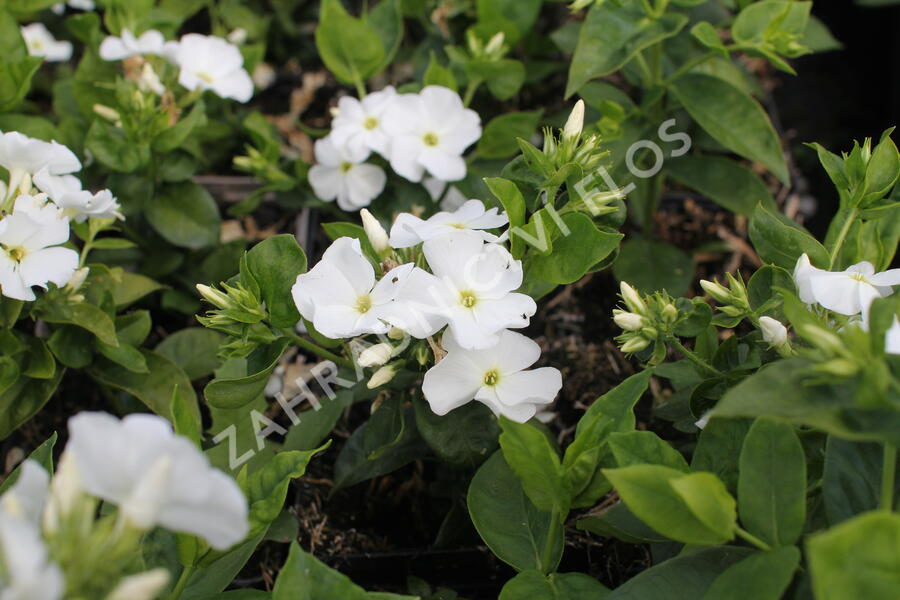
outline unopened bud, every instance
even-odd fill
[[[634,353],[644,349],[650,344],[650,340],[642,337],[635,337],[630,339],[621,346],[622,353]]]
[[[764,340],[772,347],[778,347],[788,343],[788,333],[786,327],[779,321],[767,316],[762,316],[759,320],[759,326]]]
[[[700,280],[700,284],[703,290],[717,301],[721,303],[731,304],[732,298],[730,291],[719,283],[707,280]]]
[[[852,360],[841,358],[835,358],[819,365],[814,369],[817,371],[843,377],[850,377],[854,375],[859,371],[859,367]]]
[[[120,120],[120,116],[118,112],[114,109],[108,106],[100,104],[93,104],[93,111],[100,116],[110,121],[115,122]]]
[[[619,310],[617,309],[613,311],[613,320],[620,328],[626,331],[632,331],[637,330],[644,326],[646,319],[640,315],[635,313]]]
[[[75,459],[68,453],[64,452],[60,458],[55,474],[51,481],[49,497],[43,515],[43,527],[46,532],[52,534],[59,530],[61,521],[67,517],[73,510],[83,494],[80,477]]]
[[[620,290],[622,298],[630,310],[637,313],[642,314],[646,313],[647,308],[638,291],[623,280],[620,284]]]
[[[657,329],[653,327],[648,327],[641,328],[641,336],[649,340],[657,338],[659,334]]]
[[[663,320],[668,324],[674,323],[677,319],[679,314],[677,308],[671,303],[667,303],[661,311],[661,315]]]
[[[374,389],[390,382],[394,377],[398,369],[397,368],[396,364],[390,364],[383,366],[374,373],[367,383],[367,389]]]
[[[369,347],[362,351],[358,356],[357,363],[363,367],[374,367],[384,365],[392,356],[394,347],[387,343],[380,343]]]
[[[383,226],[379,222],[367,209],[363,208],[360,212],[364,229],[369,240],[373,248],[378,254],[382,255],[390,250],[389,237]]]
[[[226,39],[231,43],[236,45],[240,45],[246,42],[248,35],[246,30],[242,28],[237,28],[229,33]]]
[[[65,290],[69,292],[76,292],[84,283],[89,273],[90,269],[87,267],[82,267],[75,272],[72,277],[66,285]]]
[[[402,340],[407,337],[407,334],[401,329],[397,327],[392,327],[387,334],[387,336],[389,339],[397,341]]]
[[[203,298],[218,308],[223,309],[231,307],[232,303],[228,296],[224,293],[212,287],[202,284],[197,284],[196,288]]]
[[[169,581],[169,572],[164,568],[157,568],[145,572],[125,577],[121,579],[112,592],[107,596],[105,600],[152,600],[158,597]]]
[[[505,39],[505,33],[501,31],[492,36],[488,42],[485,48],[485,54],[496,54],[502,51],[503,46]]]
[[[562,138],[567,139],[571,139],[579,137],[583,130],[585,106],[584,101],[579,99],[570,114],[563,130]]]

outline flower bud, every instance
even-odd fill
[[[667,303],[661,311],[661,316],[664,321],[668,324],[674,323],[677,319],[679,314],[677,308],[671,303]]]
[[[786,327],[779,321],[767,316],[762,316],[759,320],[759,326],[764,340],[772,347],[782,346],[788,342],[788,333]]]
[[[646,313],[647,308],[639,293],[631,286],[623,280],[620,284],[620,289],[621,295],[628,308],[633,312],[641,314]]]
[[[617,309],[613,311],[613,320],[620,328],[626,331],[632,331],[637,330],[644,326],[646,319],[640,315],[635,313],[619,310]]]
[[[84,283],[89,273],[90,269],[87,267],[82,267],[75,272],[72,277],[66,285],[65,290],[69,292],[76,292]]]
[[[383,366],[374,373],[367,383],[367,389],[374,389],[390,382],[394,377],[398,369],[397,368],[396,364],[390,364]]]
[[[659,334],[658,330],[656,328],[647,326],[649,327],[644,327],[640,330],[641,336],[649,340],[657,338]]]
[[[854,375],[859,371],[859,367],[852,360],[841,358],[835,358],[819,365],[815,367],[816,371],[822,372],[842,377],[850,377]]]
[[[730,291],[719,283],[701,279],[700,284],[703,290],[718,302],[728,304],[732,303],[732,297]]]
[[[50,491],[43,517],[43,525],[46,532],[52,534],[59,530],[61,521],[65,519],[74,509],[83,494],[77,465],[71,455],[64,452],[60,458],[55,474],[50,483]]]
[[[115,122],[120,120],[120,114],[116,110],[111,107],[105,105],[99,104],[93,104],[93,111],[98,115],[110,121]]]
[[[621,347],[622,352],[627,354],[637,352],[644,349],[650,344],[650,340],[640,337],[633,337],[623,344]]]
[[[369,240],[372,246],[377,253],[382,255],[390,250],[389,237],[385,230],[379,222],[367,209],[363,208],[360,212],[364,229]]]
[[[242,28],[237,28],[229,33],[226,38],[230,43],[236,45],[240,45],[246,42],[248,35],[246,30]]]
[[[380,343],[369,347],[362,351],[358,356],[357,363],[363,367],[374,367],[383,365],[392,357],[393,351],[393,346],[387,343]]]
[[[105,600],[152,600],[157,597],[169,581],[169,572],[164,568],[158,568],[122,578]]]
[[[222,309],[231,308],[232,306],[232,302],[226,294],[212,287],[202,284],[197,284],[196,288],[203,298],[218,308]]]
[[[166,90],[160,79],[149,62],[144,62],[142,69],[141,74],[137,82],[138,87],[141,91],[153,93],[160,96],[164,94]]]
[[[491,55],[497,54],[502,52],[503,46],[505,39],[505,33],[501,31],[492,36],[485,47],[485,53]]]
[[[570,114],[563,130],[562,138],[567,139],[571,139],[579,137],[583,130],[585,106],[584,101],[579,99]]]
[[[400,328],[396,327],[392,327],[387,334],[387,337],[392,340],[398,341],[406,338],[408,334]]]

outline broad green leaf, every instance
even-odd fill
[[[692,457],[691,468],[695,471],[705,471],[713,473],[721,479],[732,494],[737,494],[739,458],[744,439],[749,429],[751,422],[746,419],[736,419],[714,418],[709,420],[701,432]]]
[[[85,141],[85,147],[105,166],[114,171],[126,173],[131,173],[147,165],[151,158],[151,152],[148,144],[138,142],[127,137],[123,129],[99,118],[94,120],[89,129]]]
[[[148,277],[137,273],[124,272],[114,280],[116,284],[113,288],[113,299],[117,308],[123,308],[128,306],[148,295],[154,292],[165,288],[165,286]]]
[[[282,450],[308,450],[318,447],[330,433],[339,420],[345,409],[352,405],[353,399],[353,390],[339,390],[334,398],[320,403],[320,408],[312,407],[302,411],[298,410],[295,413],[300,422],[290,427],[284,441]]]
[[[497,177],[485,178],[485,183],[493,194],[501,203],[509,220],[509,227],[511,231],[524,226],[527,212],[525,200],[517,185],[510,180]],[[515,258],[520,258],[524,252],[524,240],[520,236],[513,233],[510,237],[510,251]]]
[[[428,67],[423,76],[422,86],[436,85],[448,88],[454,91],[458,90],[457,80],[450,69],[441,65],[438,61],[433,51],[430,56]]]
[[[735,41],[744,44],[759,44],[766,43],[773,34],[784,33],[799,35],[806,31],[809,13],[813,3],[809,1],[769,0],[762,0],[744,8],[736,17],[731,29],[732,35]]]
[[[291,451],[279,452],[259,469],[253,472],[248,478],[246,491],[249,507],[250,536],[252,537],[267,530],[272,521],[281,513],[291,480],[301,477],[305,472],[308,464],[312,457],[328,448],[330,442],[318,448],[307,451]]]
[[[4,439],[41,410],[56,390],[65,372],[64,368],[58,368],[54,377],[50,379],[34,379],[20,376],[14,384],[0,393],[0,440]]]
[[[806,517],[806,458],[793,426],[764,419],[757,419],[744,439],[740,457],[738,489],[738,505],[742,524],[751,533],[773,546],[788,546],[794,544],[802,533]]]
[[[619,254],[613,266],[613,273],[618,280],[627,282],[643,293],[647,294],[660,290],[665,290],[671,295],[677,297],[685,293],[693,280],[694,272],[694,260],[682,250],[666,242],[641,238],[631,238],[621,246]]]
[[[470,516],[480,536],[497,557],[518,570],[554,571],[562,555],[563,547],[563,525],[553,519],[550,513],[539,511],[527,497],[519,480],[504,460],[502,452],[498,451],[482,465],[471,481],[468,491],[467,504]],[[552,539],[549,553],[545,555],[548,539]]]
[[[655,464],[669,467],[686,473],[690,473],[690,468],[682,455],[675,449],[656,434],[649,431],[635,431],[625,432],[613,432],[609,437],[609,447],[615,459],[617,466],[624,467],[639,464]]]
[[[442,416],[436,415],[424,400],[419,399],[414,402],[415,413],[418,430],[424,440],[441,461],[453,466],[473,469],[479,466],[497,450],[500,430],[489,409],[481,403],[472,402],[453,410]]]
[[[31,85],[31,80],[43,62],[41,58],[28,56],[14,62],[0,62],[0,112],[10,111],[19,104],[27,94]]]
[[[622,499],[635,515],[658,532],[674,540],[692,544],[709,545],[725,543],[733,538],[736,524],[736,513],[735,502],[719,479],[708,473],[685,474],[678,470],[656,465],[634,465],[629,467],[602,470],[605,476],[610,480]]]
[[[773,198],[761,179],[749,169],[728,158],[713,156],[685,156],[667,161],[665,167],[670,176],[678,182],[703,194],[716,203],[733,212],[749,217],[759,203],[774,210],[775,206]]]
[[[167,337],[156,346],[155,351],[161,354],[180,366],[192,381],[210,375],[222,364],[222,360],[217,356],[219,346],[225,339],[224,335],[215,331],[200,327],[193,327],[180,330]]]
[[[703,600],[780,600],[790,584],[800,560],[800,552],[795,546],[787,546],[768,552],[758,552],[732,565],[717,578],[703,596]]]
[[[536,129],[541,117],[542,110],[527,112],[511,112],[500,115],[488,122],[476,147],[478,157],[484,159],[495,159],[508,158],[518,153],[519,147],[516,138],[530,139]]]
[[[812,263],[823,268],[827,266],[829,261],[828,253],[818,241],[797,225],[780,216],[760,204],[753,213],[749,227],[749,235],[754,247],[762,260],[793,272],[798,258],[804,253],[808,254]]]
[[[875,511],[865,513],[808,539],[806,548],[816,600],[843,600],[847,598],[884,599],[895,598],[900,587],[900,515],[885,511]]]
[[[156,231],[169,242],[180,247],[192,249],[204,248],[215,244],[219,239],[221,220],[217,205],[209,193],[201,185],[188,181],[164,185],[163,189],[150,203],[146,208],[145,216]]]
[[[341,83],[351,84],[357,81],[361,82],[376,74],[386,55],[384,45],[373,27],[364,21],[348,14],[339,0],[321,0],[319,20],[315,32],[316,46],[325,65]]]
[[[271,344],[256,349],[249,358],[247,364],[247,374],[241,377],[227,378],[217,378],[210,382],[204,389],[204,396],[210,405],[222,409],[235,409],[245,406],[262,394],[285,349],[290,341],[284,338]]]
[[[276,327],[292,328],[300,318],[291,294],[291,288],[295,284],[298,275],[305,272],[307,268],[307,257],[294,236],[289,234],[282,234],[267,239],[254,246],[247,254],[247,264],[251,273],[259,285],[262,298],[265,303],[272,325]]]
[[[880,497],[883,457],[883,448],[881,444],[851,442],[829,435],[826,445],[823,479],[823,496],[825,511],[829,524],[834,525],[852,518],[856,515],[877,508]],[[895,485],[895,497],[900,498],[900,480]]]
[[[767,114],[753,98],[738,88],[715,76],[699,73],[689,73],[672,82],[669,89],[697,123],[718,142],[743,157],[761,163],[786,184],[789,180],[789,175],[780,142]]]
[[[295,541],[291,545],[287,561],[281,569],[275,583],[272,600],[315,600],[329,598],[345,600],[365,600],[366,592],[339,572],[328,567],[309,554],[303,551]]]
[[[598,229],[589,216],[582,213],[570,213],[563,216],[562,220],[569,231],[554,240],[553,252],[548,255],[537,254],[528,260],[526,267],[530,275],[548,283],[566,284],[576,282],[593,267],[612,253],[618,246],[623,237],[620,233]]]
[[[667,13],[657,19],[650,19],[637,4],[623,5],[600,2],[594,4],[589,11],[580,31],[578,43],[571,63],[565,97],[570,97],[584,84],[591,79],[607,75],[621,68],[643,49],[675,35],[688,23],[688,16],[676,13]]]
[[[205,106],[201,98],[193,107],[187,115],[180,119],[173,125],[156,135],[152,143],[153,150],[160,153],[169,153],[183,145],[195,129],[202,128],[207,122],[205,111]]]
[[[538,0],[477,0],[476,5],[478,22],[486,27],[485,33],[492,34],[502,30],[505,35],[505,41],[510,44],[514,44],[522,37],[528,34],[537,19],[542,2]]]
[[[38,310],[42,319],[49,323],[74,325],[92,333],[97,339],[111,346],[119,345],[114,322],[102,309],[86,302],[70,303],[68,297],[56,295],[53,299],[41,303]]]
[[[532,503],[539,509],[547,512],[558,510],[564,514],[568,512],[569,496],[563,484],[563,470],[557,453],[544,433],[539,429],[527,423],[517,423],[501,416],[499,421],[502,432],[500,436],[500,444],[505,461],[522,482],[522,486]]]
[[[546,576],[538,570],[528,570],[520,573],[505,584],[499,596],[499,600],[602,600],[610,594],[610,590],[591,577],[581,573],[556,573]]]
[[[186,598],[200,598],[211,596],[217,600],[228,597],[220,593],[232,583],[254,553],[264,537],[264,531],[224,553],[215,553],[214,560],[194,572],[183,595]]]
[[[53,450],[58,437],[55,431],[51,436],[37,447],[27,458],[36,462],[42,466],[48,473],[52,474],[54,469],[53,462]],[[22,465],[20,463],[4,480],[0,486],[0,496],[8,490],[18,479],[21,474]]]
[[[467,68],[470,72],[470,77],[474,76],[483,79],[492,95],[500,100],[506,100],[516,95],[524,83],[526,75],[526,69],[522,62],[508,58],[495,61],[481,60],[473,60],[467,63]]]
[[[402,0],[381,0],[368,14],[368,24],[374,31],[381,41],[384,51],[384,56],[374,73],[381,72],[389,66],[397,53],[403,38],[403,22],[401,8]]]
[[[639,544],[671,541],[659,534],[634,515],[623,502],[618,502],[598,516],[587,517],[577,520],[576,527],[580,530],[588,531],[603,537],[611,537],[632,544]]]

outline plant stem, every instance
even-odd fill
[[[853,223],[858,215],[859,209],[854,207],[849,212],[845,220],[844,221],[836,239],[835,238],[834,246],[831,252],[829,263],[829,270],[833,269],[837,258]]]
[[[184,567],[178,580],[174,588],[167,598],[170,600],[179,600],[196,568],[194,565]]]
[[[464,95],[463,102],[465,107],[469,106],[473,98],[475,93],[480,86],[483,81],[481,78],[474,78],[469,80]]]
[[[770,551],[772,548],[767,543],[748,532],[741,527],[737,526],[735,530],[737,536],[743,539],[763,551]]]
[[[366,87],[359,74],[354,69],[353,76],[354,85],[355,85],[359,99],[362,100],[367,94]]]
[[[550,564],[552,555],[555,547],[558,541],[559,528],[556,523],[561,520],[561,512],[558,506],[554,506],[551,513],[551,527],[540,557],[541,566],[547,574],[555,569],[555,565]]]
[[[286,337],[292,340],[296,345],[336,364],[348,368],[353,368],[353,363],[349,360],[327,350],[287,329],[281,329],[280,332]]]
[[[884,448],[882,474],[881,483],[881,490],[880,509],[888,511],[893,511],[893,495],[895,484],[897,456],[897,447],[889,443],[885,443]]]
[[[705,360],[692,351],[688,349],[676,338],[671,338],[671,343],[683,354],[696,365],[712,375],[719,377],[723,376],[723,373],[714,367]]]

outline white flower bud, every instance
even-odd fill
[[[700,284],[704,291],[717,301],[719,302],[728,304],[732,302],[732,297],[730,291],[719,283],[701,279]]]
[[[160,96],[164,94],[166,90],[160,79],[149,62],[145,62],[143,65],[140,76],[137,82],[138,87],[141,91],[153,93]]]
[[[105,600],[152,600],[157,597],[169,581],[169,572],[163,568],[158,568],[122,578],[112,592],[107,596]]]
[[[661,311],[661,315],[663,319],[666,323],[671,324],[677,320],[678,316],[678,311],[674,304],[668,302]]]
[[[385,230],[379,222],[367,209],[363,208],[360,212],[365,232],[372,246],[377,253],[383,254],[390,250],[389,237]]]
[[[620,328],[626,331],[634,331],[644,327],[646,320],[641,315],[625,311],[618,310],[614,310],[613,320]]]
[[[236,45],[240,45],[246,42],[248,35],[246,30],[242,28],[237,28],[229,33],[226,38],[229,42]]]
[[[696,427],[702,430],[708,423],[711,416],[711,411],[709,411],[705,413],[704,412],[703,416],[694,423]]]
[[[387,343],[380,343],[369,347],[362,351],[359,355],[357,362],[361,367],[371,367],[380,366],[386,363],[392,357],[393,351],[393,347]]]
[[[762,316],[759,320],[760,329],[764,340],[772,347],[776,347],[784,345],[788,340],[788,333],[786,328],[782,323],[777,320],[767,316]]]
[[[50,492],[43,516],[43,522],[45,531],[52,534],[59,530],[60,522],[71,513],[82,496],[83,492],[76,462],[68,453],[64,452],[60,458],[55,474],[50,483]]]
[[[567,139],[576,138],[582,133],[584,121],[585,104],[583,100],[579,99],[570,114],[563,130],[563,138]]]
[[[645,313],[647,308],[640,295],[635,289],[624,281],[620,283],[620,290],[623,300],[632,312],[641,313]]]
[[[197,284],[196,288],[203,298],[218,308],[223,309],[230,307],[232,303],[229,297],[222,292],[212,287],[202,284]]]
[[[265,90],[273,85],[277,79],[277,75],[274,69],[269,63],[261,62],[255,67],[251,76],[255,86],[261,90]]]
[[[382,367],[375,372],[367,383],[367,389],[374,389],[390,382],[396,374],[398,368],[394,365],[390,364]]]
[[[505,33],[501,31],[492,36],[485,47],[485,53],[490,55],[497,53],[501,51],[505,40]]]
[[[621,349],[625,354],[634,353],[644,349],[650,344],[650,340],[642,337],[635,337],[630,339],[622,345]]]
[[[89,273],[90,269],[87,267],[83,267],[77,270],[67,284],[66,283],[65,289],[70,292],[75,292],[83,285]]]
[[[119,113],[114,109],[108,106],[100,104],[93,104],[93,111],[100,116],[110,121],[119,121],[121,117]]]

